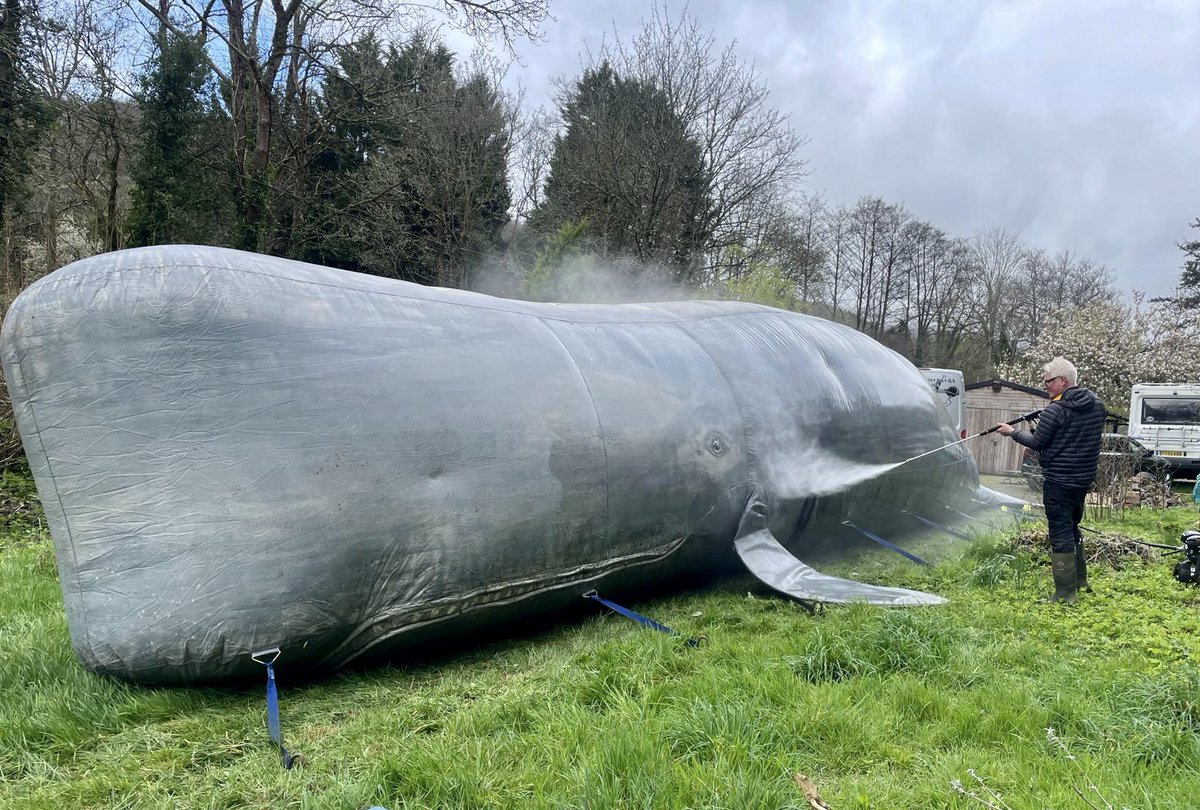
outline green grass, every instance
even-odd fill
[[[610,614],[529,639],[505,641],[420,667],[375,669],[314,684],[281,683],[282,730],[288,747],[305,755],[304,767],[284,772],[266,736],[261,685],[239,689],[148,689],[124,684],[83,671],[70,649],[50,544],[35,515],[6,525],[0,548],[0,807],[11,808],[460,808],[807,808],[791,774],[806,773],[832,808],[961,808],[986,806],[951,789],[952,780],[984,793],[977,776],[1012,809],[1087,807],[1074,790],[1103,807],[1087,780],[1116,808],[1193,808],[1200,793],[1200,613],[1200,590],[1172,581],[1169,559],[1091,571],[1094,588],[1075,609],[1037,603],[1050,588],[1045,554],[1015,550],[1008,530],[982,536],[972,543],[927,537],[915,546],[938,565],[927,569],[875,550],[821,563],[828,572],[936,591],[952,599],[945,607],[915,609],[829,608],[814,616],[741,580],[720,588],[635,606],[705,644],[695,649]],[[1097,527],[1170,544],[1198,517],[1194,508],[1126,513]]]

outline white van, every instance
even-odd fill
[[[1138,384],[1133,386],[1130,404],[1128,434],[1168,461],[1174,471],[1193,478],[1200,470],[1200,384]]]
[[[951,420],[960,438],[966,439],[966,417],[963,399],[965,392],[963,373],[959,370],[936,368],[919,368],[918,370],[937,394],[949,412]]]

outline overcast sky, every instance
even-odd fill
[[[1168,294],[1177,282],[1183,256],[1176,244],[1200,236],[1187,226],[1200,215],[1200,0],[1113,2],[1102,0],[892,0],[805,2],[801,0],[691,0],[690,13],[724,45],[736,40],[739,56],[756,67],[770,87],[772,105],[790,115],[795,131],[810,139],[802,153],[810,163],[806,191],[821,192],[833,203],[850,203],[867,194],[905,205],[913,214],[958,237],[1000,227],[1018,233],[1025,243],[1054,253],[1065,249],[1110,267],[1122,292],[1139,289],[1154,295]],[[627,42],[639,29],[649,6],[645,0],[550,0],[555,21],[546,21],[544,43],[516,43],[521,63],[512,66],[508,80],[525,86],[527,105],[553,107],[553,80],[578,75],[584,50],[616,36]],[[667,11],[676,15],[683,4],[671,2]]]

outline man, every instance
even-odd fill
[[[1019,430],[1008,424],[999,425],[998,431],[1019,443],[1038,452],[1043,474],[1043,499],[1051,548],[1051,562],[1055,588],[1052,601],[1075,604],[1078,587],[1087,589],[1086,565],[1079,524],[1083,517],[1085,497],[1096,475],[1105,417],[1105,408],[1096,395],[1089,390],[1077,386],[1077,371],[1074,365],[1063,357],[1056,357],[1044,366],[1042,380],[1052,402],[1041,412],[1036,431]]]

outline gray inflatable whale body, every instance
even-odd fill
[[[957,439],[944,409],[911,363],[858,332],[824,320],[755,305],[710,301],[625,305],[535,304],[406,283],[224,249],[172,245],[105,254],[65,267],[29,287],[13,304],[3,324],[2,360],[20,430],[53,537],[73,646],[87,667],[140,682],[209,682],[261,672],[247,654],[277,644],[289,671],[321,671],[444,636],[560,611],[594,588],[611,598],[747,567],[777,589],[805,599],[911,605],[942,601],[931,595],[822,576],[793,556],[854,526],[889,536],[916,528],[912,515],[944,519],[948,508],[969,509],[979,490],[976,469],[960,446],[890,470],[887,466]]]

